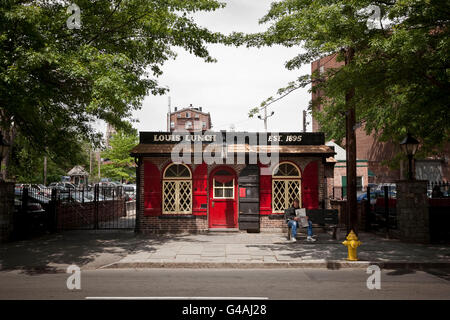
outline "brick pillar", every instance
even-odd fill
[[[430,243],[429,214],[427,192],[427,181],[408,181],[406,180],[397,182],[397,202],[396,206],[397,214],[397,221],[400,239],[406,241],[425,243]]]
[[[13,220],[14,204],[14,183],[0,181],[0,242],[5,242],[10,239],[11,234],[13,226],[12,222]]]

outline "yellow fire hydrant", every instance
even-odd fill
[[[357,255],[357,247],[361,245],[362,244],[358,239],[356,234],[355,234],[352,229],[346,238],[346,240],[342,244],[348,247],[348,256],[347,260],[352,261],[356,261],[358,260]]]

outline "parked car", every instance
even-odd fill
[[[40,203],[34,202],[29,201],[27,205],[26,212],[24,213],[29,214],[43,214],[46,212],[45,211]],[[15,212],[19,212],[22,211],[22,206],[23,204],[21,198],[17,197],[14,200],[14,202]]]
[[[377,190],[379,191],[371,192],[370,195],[370,204],[373,205],[376,203],[378,198],[383,198],[384,200],[384,190]],[[362,193],[364,194],[360,194],[357,198],[357,202],[359,202],[367,200],[367,193]],[[389,198],[396,198],[396,192],[392,191],[391,190],[388,194]]]

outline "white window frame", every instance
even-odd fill
[[[233,182],[233,186],[227,187],[223,186],[217,187],[215,184],[215,178],[213,178],[213,199],[234,199],[235,197],[235,179],[233,176],[232,180]],[[231,189],[232,187],[232,197],[224,197],[226,196],[220,197],[216,197],[215,194],[216,194],[215,191],[217,189],[222,189],[223,191],[223,195],[225,195],[225,189]]]

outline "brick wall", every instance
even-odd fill
[[[285,223],[284,216],[283,214],[273,214],[275,215],[270,215],[260,216],[260,226],[261,232],[287,232],[287,224]]]
[[[426,193],[427,189],[427,181],[419,181],[397,181],[397,198],[396,203],[397,219],[397,223],[400,239],[406,241],[425,243],[430,243],[429,212],[429,200]]]
[[[91,228],[94,226],[96,213],[96,206],[94,202],[90,202],[88,203],[59,203],[56,205],[57,219],[57,230],[84,228]],[[126,216],[125,205],[125,200],[108,200],[99,202],[98,209],[98,222],[102,222],[111,221],[123,216]]]

